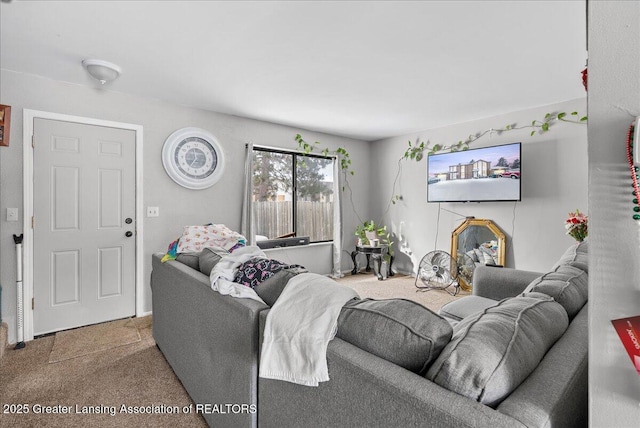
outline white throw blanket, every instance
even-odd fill
[[[258,246],[245,246],[237,249],[225,256],[215,265],[210,274],[210,281],[213,290],[217,291],[221,294],[228,295],[239,298],[250,298],[265,303],[252,288],[232,281],[237,270],[241,264],[253,258],[258,257],[267,258],[264,252]]]
[[[261,354],[259,377],[281,380],[309,386],[318,386],[318,382],[329,381],[326,354],[328,343],[335,336],[337,329],[337,320],[343,305],[352,298],[360,296],[354,290],[324,276],[312,273],[301,273],[290,279],[283,291],[267,315]]]

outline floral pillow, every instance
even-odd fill
[[[223,225],[217,224],[211,224],[203,226],[186,226],[181,237],[178,242],[177,253],[186,253],[193,252],[197,253],[201,251],[205,248],[215,247],[219,247],[229,251],[240,245],[244,245],[247,241],[243,236]]]

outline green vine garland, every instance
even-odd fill
[[[430,147],[428,142],[421,142],[417,139],[415,145],[409,140],[409,147],[403,155],[403,159],[407,159],[419,161],[423,158],[425,150],[429,154],[433,154],[443,150],[456,151],[464,151],[469,149],[469,145],[489,133],[496,132],[499,136],[502,132],[532,128],[530,136],[540,133],[541,134],[548,131],[555,121],[560,121],[574,123],[585,123],[587,120],[587,116],[583,116],[575,120],[568,118],[566,112],[560,112],[556,113],[547,113],[542,120],[533,120],[530,125],[522,126],[517,126],[517,124],[509,124],[497,129],[491,128],[482,132],[471,135],[465,140],[460,140],[456,143],[449,145],[436,144]],[[575,111],[568,114],[569,116],[578,117],[579,113]]]
[[[547,113],[542,120],[533,120],[530,125],[519,126],[515,123],[506,125],[501,128],[491,128],[469,136],[465,139],[449,145],[438,144],[430,145],[429,141],[425,142],[418,139],[413,144],[409,139],[408,148],[398,160],[398,170],[392,186],[392,196],[383,215],[385,217],[391,206],[402,200],[402,196],[395,193],[397,182],[400,175],[403,160],[414,160],[418,162],[423,159],[425,153],[432,154],[447,150],[452,152],[469,150],[471,144],[488,134],[495,133],[499,135],[505,132],[526,129],[531,129],[530,136],[534,136],[536,133],[541,134],[548,132],[555,122],[559,121],[577,124],[586,124],[588,116],[580,116],[576,110],[570,113],[562,112]],[[327,148],[321,149],[321,154],[325,156],[333,155],[339,160],[341,169],[345,177],[345,184],[349,188],[348,176],[356,175],[351,168],[351,161],[348,151],[342,147],[333,151]],[[305,141],[300,134],[296,134],[295,140],[298,144],[299,150],[305,154],[311,154],[321,143],[317,141],[312,144]],[[362,224],[363,223],[356,211],[351,199],[352,209]],[[345,191],[345,185],[341,190]]]

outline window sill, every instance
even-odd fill
[[[315,248],[333,245],[333,241],[328,241],[326,242],[322,242],[312,243],[305,245],[301,245],[282,247],[278,247],[265,249],[261,250],[266,253],[275,251],[288,250],[292,250],[310,248]]]

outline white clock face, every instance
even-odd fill
[[[224,156],[219,144],[213,135],[206,131],[198,128],[183,128],[171,134],[164,143],[162,156],[163,164],[168,175],[177,183],[189,189],[203,189],[211,186],[221,177],[224,164]]]
[[[174,156],[174,160],[181,172],[186,176],[195,179],[202,179],[211,175],[216,170],[218,158],[216,151],[210,143],[198,137],[188,137],[177,144]]]

